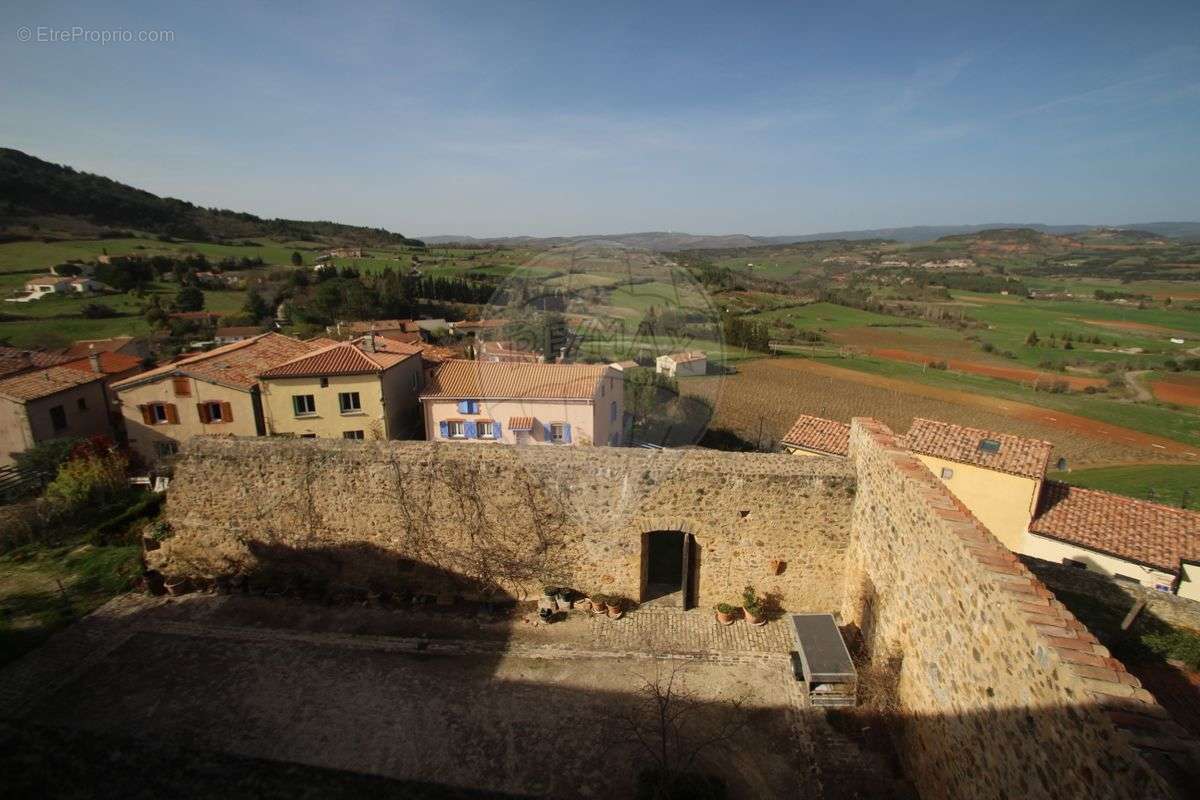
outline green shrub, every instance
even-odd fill
[[[127,473],[128,459],[115,449],[101,452],[89,452],[79,457],[74,457],[61,465],[55,478],[47,487],[44,496],[52,512],[62,516],[68,516],[88,506],[101,506],[106,505],[128,490]]]

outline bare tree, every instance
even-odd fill
[[[618,721],[637,746],[651,761],[655,784],[653,798],[672,798],[682,779],[697,778],[695,771],[700,758],[706,751],[734,739],[750,725],[749,696],[745,695],[722,701],[705,701],[686,684],[687,662],[675,661],[666,669],[663,662],[656,660],[652,675],[632,674],[640,683],[630,702],[619,712]]]

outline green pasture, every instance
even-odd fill
[[[1080,487],[1107,491],[1135,498],[1152,500],[1174,506],[1200,510],[1200,465],[1127,465],[1050,473],[1048,477]]]

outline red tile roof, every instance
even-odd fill
[[[532,431],[534,423],[534,418],[529,416],[509,417],[508,426],[509,430],[516,432],[525,431]]]
[[[850,429],[849,425],[832,420],[808,415],[800,415],[782,440],[784,444],[816,451],[844,456],[848,455],[848,446]]]
[[[1030,525],[1031,532],[1091,549],[1172,573],[1177,573],[1181,559],[1200,560],[1200,513],[1094,490],[1078,488],[1056,481],[1045,481],[1036,513]]]
[[[1043,478],[1053,447],[1049,442],[925,419],[915,418],[905,438],[906,446],[913,452],[1036,479]],[[996,449],[980,449],[985,441],[995,442]]]
[[[108,376],[122,373],[139,368],[143,360],[136,356],[107,351],[99,351],[96,353],[100,361],[100,374]],[[63,366],[87,372],[93,372],[90,355],[64,363]]]
[[[16,374],[34,369],[55,366],[70,360],[68,356],[62,354],[0,346],[0,377]]]
[[[597,394],[600,380],[604,377],[608,367],[601,365],[552,364],[486,362],[452,359],[441,363],[434,371],[426,391],[421,394],[422,399],[537,399],[590,400]]]
[[[375,352],[363,351],[364,339],[359,339],[352,342],[339,343],[298,357],[263,371],[260,375],[263,379],[341,375],[372,374],[381,372],[415,355],[420,351],[404,353],[394,351],[404,343],[393,342],[391,351],[377,347]]]
[[[103,339],[81,340],[76,341],[63,352],[70,358],[77,358],[88,355],[92,352],[117,352],[134,341],[134,336],[118,336]]]
[[[276,365],[317,349],[317,345],[272,332],[218,347],[206,352],[185,357],[175,362],[114,383],[113,388],[119,390],[169,376],[186,375],[197,379],[246,391],[256,387],[259,373]]]
[[[23,373],[0,379],[0,397],[22,402],[48,397],[62,391],[71,389],[97,381],[103,380],[103,375],[91,372],[84,372],[64,366],[54,366],[47,369]]]

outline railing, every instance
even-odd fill
[[[31,471],[21,470],[14,466],[2,466],[0,470],[0,503],[6,503],[25,495],[30,494],[40,489],[44,482],[41,476]]]

